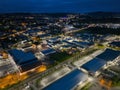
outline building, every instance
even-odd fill
[[[42,90],[72,90],[74,88],[79,84],[79,85],[83,83],[88,80],[88,75],[87,75],[81,71],[77,69],[75,69],[75,70],[71,72],[65,76],[60,79],[59,79],[45,88]]]
[[[74,44],[82,48],[87,48],[91,46],[92,44],[93,46],[93,43],[87,42],[83,42],[73,41]]]
[[[9,50],[10,55],[12,56],[15,62],[18,66],[22,72],[32,69],[38,66],[39,65],[41,65],[41,62],[37,60],[37,59],[33,53],[29,52],[28,53],[26,52],[21,51],[23,50],[12,49],[14,50]]]
[[[120,47],[120,41],[113,41],[115,42],[111,42],[109,45],[113,47]]]
[[[108,62],[108,61],[111,62],[109,61],[113,61],[120,55],[120,51],[118,51],[110,49],[106,49],[104,52],[97,56],[97,58],[103,59],[104,60]]]
[[[104,67],[107,62],[103,60],[98,58],[95,58],[86,63],[82,65],[82,69],[83,68],[88,71],[88,72],[92,74],[96,74],[97,70],[98,71],[103,67]]]
[[[41,51],[42,54],[45,55],[49,55],[57,52],[53,49],[49,48],[49,49]]]
[[[100,69],[106,68],[110,65],[115,64],[115,63],[117,59],[118,56],[119,58],[120,54],[120,51],[116,51],[111,49],[106,49],[104,52],[94,58],[88,62],[82,65],[81,68],[86,69],[84,70],[89,71],[87,72],[93,75],[97,75],[101,73],[100,72],[99,73]]]

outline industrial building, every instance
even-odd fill
[[[44,55],[48,55],[52,54],[56,52],[54,49],[49,48],[49,49],[41,51],[42,54]]]
[[[103,67],[107,62],[101,59],[95,58],[90,61],[84,64],[82,67],[83,68],[90,72],[94,73]]]
[[[103,68],[106,67],[108,66],[106,65],[108,65],[115,62],[115,58],[116,60],[117,58],[120,54],[120,51],[116,51],[111,49],[106,49],[104,52],[97,56],[93,59],[86,63],[81,66],[82,68],[86,70],[90,73],[94,74],[98,74],[98,71]]]
[[[120,41],[113,41],[115,42],[111,42],[110,45],[110,46],[115,47],[120,47]]]
[[[102,60],[108,61],[112,61],[116,59],[120,54],[120,51],[118,51],[110,49],[106,49],[104,52],[97,56],[97,58],[104,59]]]
[[[77,69],[75,69],[75,70],[71,72],[65,76],[63,78],[59,79],[45,88],[42,90],[73,90],[71,89],[75,88],[75,86],[84,82],[88,80],[88,75]]]
[[[37,66],[41,64],[40,60],[39,62],[38,60],[32,52],[23,52],[22,50],[12,49],[14,50],[9,50],[10,55],[12,56],[16,64],[18,65],[22,72],[25,71],[32,69]]]

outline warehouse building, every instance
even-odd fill
[[[16,64],[18,65],[22,72],[32,69],[41,64],[40,60],[39,62],[38,60],[32,52],[23,52],[22,50],[12,49],[14,50],[9,50],[10,55],[12,56]]]
[[[116,51],[111,49],[106,49],[104,52],[94,58],[88,62],[82,65],[81,68],[86,69],[84,70],[89,71],[87,72],[93,75],[97,75],[101,73],[99,72],[100,70],[101,69],[105,68],[109,65],[114,64],[116,61],[118,56],[119,58],[120,54],[120,51]]]

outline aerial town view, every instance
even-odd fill
[[[119,7],[120,1],[118,0],[1,0],[0,3],[0,90],[120,90],[120,5]]]

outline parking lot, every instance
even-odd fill
[[[18,71],[18,67],[17,66],[11,57],[9,55],[9,58],[7,59],[0,58],[0,77],[3,77],[7,75],[8,74],[13,73]]]

